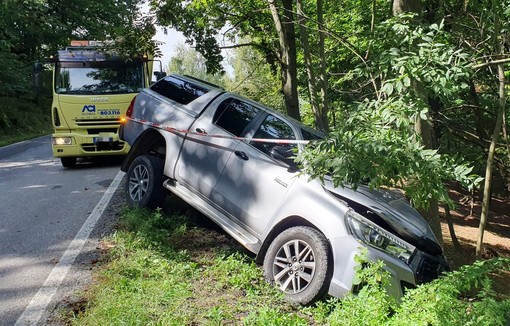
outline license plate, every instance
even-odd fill
[[[94,137],[93,140],[94,144],[98,143],[107,142],[113,142],[113,137]]]

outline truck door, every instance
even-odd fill
[[[254,122],[260,111],[258,108],[231,97],[224,95],[218,99],[207,108],[203,115],[199,117],[191,127],[191,131],[202,133],[204,135],[187,135],[177,166],[177,170],[179,182],[183,183],[197,193],[205,197],[209,197],[228,160],[240,142],[234,137],[240,137]]]
[[[257,233],[261,234],[283,199],[295,179],[297,172],[289,172],[288,167],[276,161],[269,155],[273,146],[280,145],[276,143],[250,142],[240,141],[234,151],[234,154],[230,156],[225,168],[212,193],[212,200],[227,211],[241,223]],[[266,114],[263,121],[253,134],[253,138],[282,139],[296,139],[295,133],[289,124],[274,115]]]

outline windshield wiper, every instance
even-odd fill
[[[121,90],[112,90],[101,92],[104,94],[118,94],[131,93],[135,93],[135,91],[131,89],[123,89]]]
[[[84,94],[97,94],[96,92],[89,90],[69,90],[67,91],[60,91],[59,94],[79,94],[77,95]]]

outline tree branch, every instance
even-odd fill
[[[472,66],[473,69],[477,69],[489,66],[501,64],[508,63],[510,63],[510,57],[501,59],[497,60],[494,60],[487,62],[475,65]]]
[[[252,42],[248,42],[248,43],[235,44],[222,46],[219,46],[219,49],[231,49],[249,46],[256,47],[270,52],[274,54],[276,58],[278,58],[280,61],[281,59],[278,53],[277,53],[272,49],[261,44]]]

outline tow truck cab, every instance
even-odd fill
[[[129,144],[119,139],[118,132],[122,117],[125,113],[133,97],[150,84],[153,61],[146,55],[127,58],[106,50],[107,43],[94,41],[74,41],[64,50],[60,50],[50,60],[53,70],[53,99],[51,109],[52,122],[54,130],[52,137],[52,149],[54,157],[61,158],[63,167],[73,167],[79,157],[122,155],[128,154]],[[40,64],[35,64],[35,73],[42,68]],[[156,76],[164,76],[163,72],[157,72]]]

